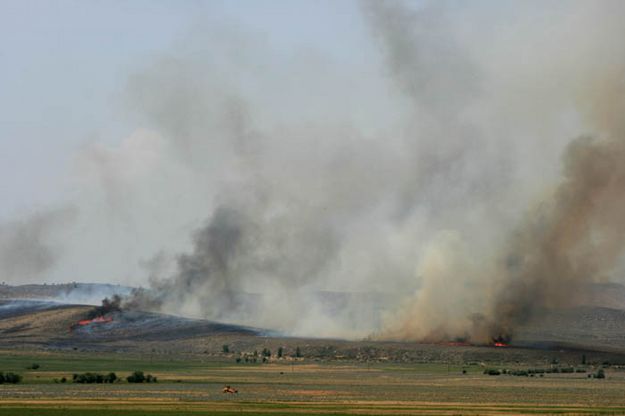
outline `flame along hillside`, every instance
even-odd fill
[[[88,313],[88,317],[79,321],[71,326],[70,330],[75,330],[80,327],[92,324],[96,324],[109,323],[113,321],[112,317],[108,315],[114,312],[121,312],[121,297],[115,293],[110,300],[108,297],[103,299],[101,305],[94,308]]]
[[[261,330],[197,319],[191,319],[162,314],[139,311],[123,311],[119,307],[104,301],[102,306],[74,305],[45,300],[8,300],[0,300],[0,348],[61,350],[120,351],[136,351],[160,349],[167,350],[193,349],[198,339],[206,339],[219,345],[234,338],[241,340],[257,337],[262,334]]]
[[[595,286],[588,290],[588,298],[583,306],[568,310],[546,311],[520,329],[509,345],[493,341],[488,345],[474,345],[461,339],[442,341],[437,343],[391,342],[369,340],[305,339],[282,335],[266,330],[137,310],[124,310],[112,294],[100,306],[68,304],[46,298],[38,299],[29,292],[25,299],[0,299],[0,349],[12,350],[110,352],[198,356],[214,355],[235,358],[241,354],[248,354],[266,349],[277,352],[280,347],[289,358],[299,349],[304,357],[320,359],[377,360],[400,362],[434,362],[438,361],[477,362],[496,360],[509,361],[523,361],[527,359],[550,360],[553,354],[570,354],[573,360],[578,359],[579,350],[595,351],[591,354],[625,354],[625,287],[613,284]],[[16,293],[24,294],[24,288],[16,288]],[[223,351],[223,345],[229,345],[229,353]]]

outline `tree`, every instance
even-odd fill
[[[297,347],[296,348],[295,356],[298,358],[302,357],[302,354],[299,346]]]
[[[127,381],[130,383],[142,383],[146,380],[144,373],[141,371],[134,371],[131,375],[127,377]]]
[[[278,358],[282,358],[283,356],[283,347],[279,347],[277,351],[277,356]]]
[[[229,350],[229,345],[225,344],[222,347],[222,351],[223,353],[227,353],[231,352]]]
[[[129,383],[141,383],[145,382],[150,383],[155,383],[159,380],[155,377],[150,374],[145,375],[142,371],[135,371],[135,372],[126,378]]]
[[[14,384],[20,383],[22,380],[22,376],[18,374],[10,372],[7,372],[4,376],[4,382]]]

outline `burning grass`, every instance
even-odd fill
[[[95,324],[103,324],[113,322],[113,317],[109,314],[116,312],[121,312],[121,297],[115,294],[111,299],[107,298],[104,298],[101,305],[93,308],[87,314],[87,319],[82,319],[70,326],[70,332],[80,327]]]

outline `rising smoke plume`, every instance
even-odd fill
[[[622,46],[625,3],[617,1],[507,2],[410,2],[374,0],[361,2],[362,19],[371,40],[362,63],[341,68],[342,63],[310,52],[275,50],[261,38],[228,26],[196,31],[129,78],[124,109],[141,127],[115,147],[92,142],[77,154],[80,215],[89,222],[73,244],[73,258],[106,259],[98,270],[103,277],[124,271],[123,278],[139,275],[139,264],[149,271],[149,286],[124,301],[130,306],[278,329],[292,334],[355,337],[371,335],[389,339],[436,340],[462,337],[481,342],[513,337],[516,329],[545,309],[576,306],[576,293],[591,281],[622,278],[624,221],[625,129],[623,125],[625,52]],[[45,250],[38,261],[23,262],[37,267],[10,271],[11,275],[42,271],[52,263]]]
[[[424,339],[450,339],[456,337],[482,342],[510,339],[519,327],[546,310],[576,306],[590,283],[606,279],[616,269],[625,249],[624,222],[621,214],[625,208],[625,125],[621,116],[625,110],[625,57],[621,49],[616,56],[601,54],[615,52],[612,42],[624,34],[608,13],[623,16],[623,5],[612,2],[601,2],[591,6],[575,4],[572,21],[554,23],[554,27],[564,31],[572,29],[585,35],[582,26],[566,27],[572,23],[581,24],[579,13],[586,13],[591,20],[604,16],[608,23],[604,33],[593,32],[592,41],[600,44],[598,53],[589,51],[587,43],[569,56],[556,53],[545,63],[547,68],[557,67],[562,70],[563,91],[576,106],[580,116],[597,135],[573,140],[565,149],[562,158],[562,180],[551,190],[545,188],[538,200],[528,200],[525,214],[518,226],[504,234],[503,250],[497,245],[491,245],[492,252],[479,258],[479,265],[471,257],[471,249],[454,247],[437,252],[433,260],[425,263],[426,285],[403,311],[398,323],[393,322],[383,336]],[[370,2],[369,8],[387,44],[394,71],[409,91],[413,74],[404,74],[407,65],[416,71],[425,64],[405,50],[418,51],[422,37],[411,38],[415,29],[404,22],[407,18],[413,25],[426,15],[412,14],[395,2]],[[438,306],[441,297],[450,297],[453,302],[468,303],[438,280],[456,285],[464,280],[461,275],[469,276],[473,283],[486,277],[491,287],[480,286],[483,307],[461,316],[454,316]],[[446,87],[467,91],[452,82],[445,82]],[[454,99],[454,105],[462,104],[462,100]],[[579,67],[566,67],[573,62]],[[456,112],[460,109],[447,106]],[[417,95],[424,98],[420,90]]]
[[[35,212],[29,215],[10,221],[0,223],[0,280],[7,282],[22,282],[43,277],[57,263],[61,250],[61,242],[54,240],[54,234],[72,222],[76,213],[72,208],[61,208]]]

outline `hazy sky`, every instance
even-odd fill
[[[335,127],[364,129],[373,134],[398,114],[392,108],[393,87],[379,45],[374,40],[358,0],[273,1],[0,1],[0,245],[3,280],[14,281],[105,281],[144,284],[147,280],[143,264],[161,251],[174,255],[189,246],[193,230],[211,216],[222,175],[237,176],[237,167],[216,171],[230,156],[226,135],[223,145],[212,143],[210,137],[223,134],[212,117],[226,108],[212,95],[214,86],[229,97],[238,97],[253,111],[254,125],[284,139],[284,128],[295,129],[294,141],[315,142],[315,137],[298,137],[312,127],[328,129],[328,138],[336,133]],[[201,130],[200,147],[190,151],[202,155],[201,163],[214,169],[207,179],[203,170],[180,168],[175,149],[180,133],[167,126],[169,114],[176,114],[176,94],[189,95],[184,124]],[[329,147],[342,147],[342,139],[335,137]],[[199,94],[183,92],[187,81]],[[217,107],[201,107],[215,98]],[[204,121],[191,119],[196,111]]]
[[[0,1],[0,192],[2,196],[0,218],[11,216],[23,210],[63,200],[71,161],[76,149],[88,142],[118,143],[138,126],[124,114],[120,99],[130,73],[140,69],[146,61],[180,43],[198,26],[204,30],[223,25],[237,28],[265,41],[278,52],[290,53],[298,49],[311,54],[318,53],[353,68],[366,59],[371,44],[364,29],[357,3],[351,0],[335,1],[87,1]]]

